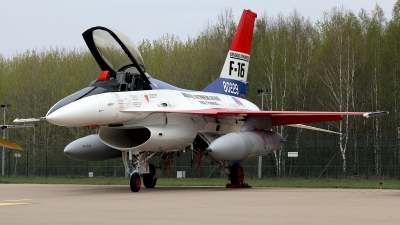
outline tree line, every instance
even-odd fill
[[[269,89],[270,93],[264,99],[264,110],[351,111],[373,111],[382,110],[389,111],[390,115],[380,118],[344,117],[343,121],[313,125],[347,134],[339,137],[342,169],[345,175],[349,156],[353,162],[354,152],[347,151],[357,145],[356,137],[362,135],[377,139],[388,136],[395,137],[399,119],[398,115],[400,95],[398,88],[400,83],[400,0],[394,4],[391,20],[385,18],[383,11],[378,4],[372,12],[362,10],[356,12],[340,7],[335,7],[324,13],[324,17],[313,23],[295,10],[288,16],[278,15],[259,14],[255,25],[249,70],[247,99],[261,106],[261,97],[257,94],[257,89]],[[0,104],[12,104],[6,112],[6,124],[12,124],[13,119],[45,116],[50,107],[63,98],[89,85],[101,71],[91,54],[86,48],[72,49],[54,47],[31,50],[5,58],[0,53]],[[201,90],[218,77],[237,26],[235,16],[229,8],[221,12],[216,23],[209,23],[194,37],[189,37],[184,41],[174,35],[167,34],[155,40],[144,40],[137,44],[149,74],[155,78],[185,89]],[[48,146],[56,140],[58,144],[65,145],[76,139],[97,132],[83,128],[73,128],[58,127],[48,123],[41,123],[34,128],[7,130],[7,138],[24,146]],[[290,137],[295,142],[316,132],[286,127],[277,127],[276,131]],[[373,149],[375,172],[379,173],[382,164],[386,162],[382,157],[380,145],[376,144]],[[276,165],[285,165],[285,146],[272,156]]]

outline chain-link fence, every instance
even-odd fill
[[[330,137],[318,138],[311,137],[299,139],[290,139],[286,140],[283,147],[277,151],[262,157],[262,163],[261,178],[283,177],[288,178],[358,178],[367,179],[375,177],[400,178],[400,172],[399,155],[400,149],[397,137],[361,138],[350,138],[345,142],[336,137]],[[23,146],[24,152],[6,149],[5,166],[5,175],[11,176],[74,177],[87,177],[90,172],[96,177],[122,177],[126,176],[123,164],[121,159],[115,159],[98,162],[89,162],[77,161],[66,157],[63,153],[64,146],[54,146],[49,149],[45,146]],[[188,151],[171,164],[170,171],[171,177],[182,176],[189,178],[200,177],[204,178],[213,177],[221,177],[220,171],[201,159],[200,170],[198,166],[198,158],[192,159],[192,152]],[[258,178],[258,158],[245,159],[242,164],[246,178]],[[156,155],[150,159],[150,163],[157,165],[162,155]],[[342,154],[340,143],[346,147],[346,152]],[[165,172],[160,176],[166,176]],[[287,157],[293,155],[298,157]],[[342,160],[344,155],[346,160]]]

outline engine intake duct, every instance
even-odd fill
[[[121,149],[127,149],[136,147],[141,145],[150,139],[151,134],[150,130],[144,127],[140,127],[132,129],[132,128],[128,129],[124,129],[112,127],[101,127],[99,132],[99,136],[102,141],[108,145],[114,148]]]

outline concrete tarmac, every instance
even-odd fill
[[[283,224],[361,224],[365,225],[374,224],[400,224],[400,190],[313,189],[261,188],[237,189],[227,189],[223,187],[157,187],[150,189],[143,188],[137,193],[132,193],[128,186],[58,185],[14,184],[0,184],[0,224],[158,224]]]

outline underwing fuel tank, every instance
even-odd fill
[[[218,138],[211,143],[208,148],[209,154],[218,159],[225,160],[229,160],[233,161],[255,156],[265,155],[278,149],[282,145],[283,141],[283,137],[278,133],[271,131],[264,130],[262,131],[255,131],[245,132],[229,133],[225,135]]]
[[[90,135],[76,140],[67,145],[64,150],[64,154],[73,159],[83,161],[101,161],[116,158],[122,157],[122,152],[116,149],[110,147],[104,144],[100,139],[98,135]]]

